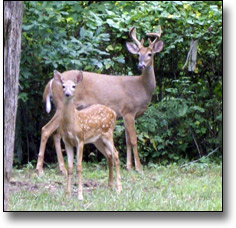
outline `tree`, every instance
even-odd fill
[[[4,1],[4,210],[7,210],[8,206],[9,190],[10,181],[13,159],[14,146],[15,132],[15,124],[16,118],[18,89],[19,69],[20,64],[21,42],[21,27],[23,10],[23,6],[22,2],[16,1]]]

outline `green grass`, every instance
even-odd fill
[[[135,171],[127,171],[121,167],[121,172],[123,191],[118,195],[115,190],[115,177],[114,180],[114,189],[112,190],[107,187],[108,175],[108,171],[106,165],[91,163],[83,163],[83,189],[84,201],[77,201],[77,193],[76,174],[74,173],[73,195],[69,197],[65,194],[66,178],[60,174],[57,168],[45,169],[43,177],[38,177],[35,173],[34,169],[31,164],[22,169],[14,169],[11,184],[11,195],[9,203],[9,210],[14,211],[113,211],[222,211],[222,166],[218,164],[195,164],[182,168],[175,164],[164,166],[152,165],[144,168],[142,174]]]

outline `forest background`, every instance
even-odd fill
[[[22,28],[22,45],[17,116],[14,165],[21,165],[30,162],[36,163],[40,143],[41,129],[50,119],[54,113],[46,114],[45,106],[42,102],[42,95],[45,85],[53,77],[53,70],[57,69],[61,72],[72,69],[82,70],[115,75],[139,75],[140,73],[137,68],[137,57],[129,54],[124,43],[130,40],[128,33],[130,27],[136,26],[138,38],[145,37],[145,33],[156,31],[159,24],[163,31],[161,39],[165,42],[163,51],[156,56],[154,64],[157,86],[151,102],[144,115],[136,120],[139,154],[143,164],[179,162],[196,159],[215,151],[207,160],[221,161],[222,157],[222,76],[223,72],[222,27],[222,1],[161,1],[157,2],[135,1],[85,1],[81,2],[69,1],[52,2],[46,1],[25,1]],[[126,162],[124,126],[120,119],[116,127],[114,137],[115,144],[120,153],[121,161]],[[196,69],[192,72],[188,72],[188,67],[182,69],[187,57],[192,40],[198,40]],[[93,146],[86,146],[85,161],[100,161],[104,159]],[[56,161],[56,155],[52,140],[47,145],[45,163],[52,163]]]

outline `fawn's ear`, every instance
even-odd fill
[[[78,84],[82,82],[83,78],[83,72],[81,71],[76,75],[75,82],[77,84]]]
[[[58,82],[62,84],[63,82],[62,76],[61,73],[56,70],[54,70],[54,79]]]

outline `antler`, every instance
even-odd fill
[[[142,39],[140,43],[136,37],[136,27],[134,26],[130,28],[129,33],[130,36],[135,43],[138,47],[139,48],[141,48],[143,46],[144,40]]]
[[[158,33],[148,33],[145,35],[152,37],[156,37],[154,41],[152,42],[150,38],[148,38],[149,44],[149,46],[153,46],[156,41],[161,37],[162,29],[161,31],[161,27],[159,24],[158,29]]]

